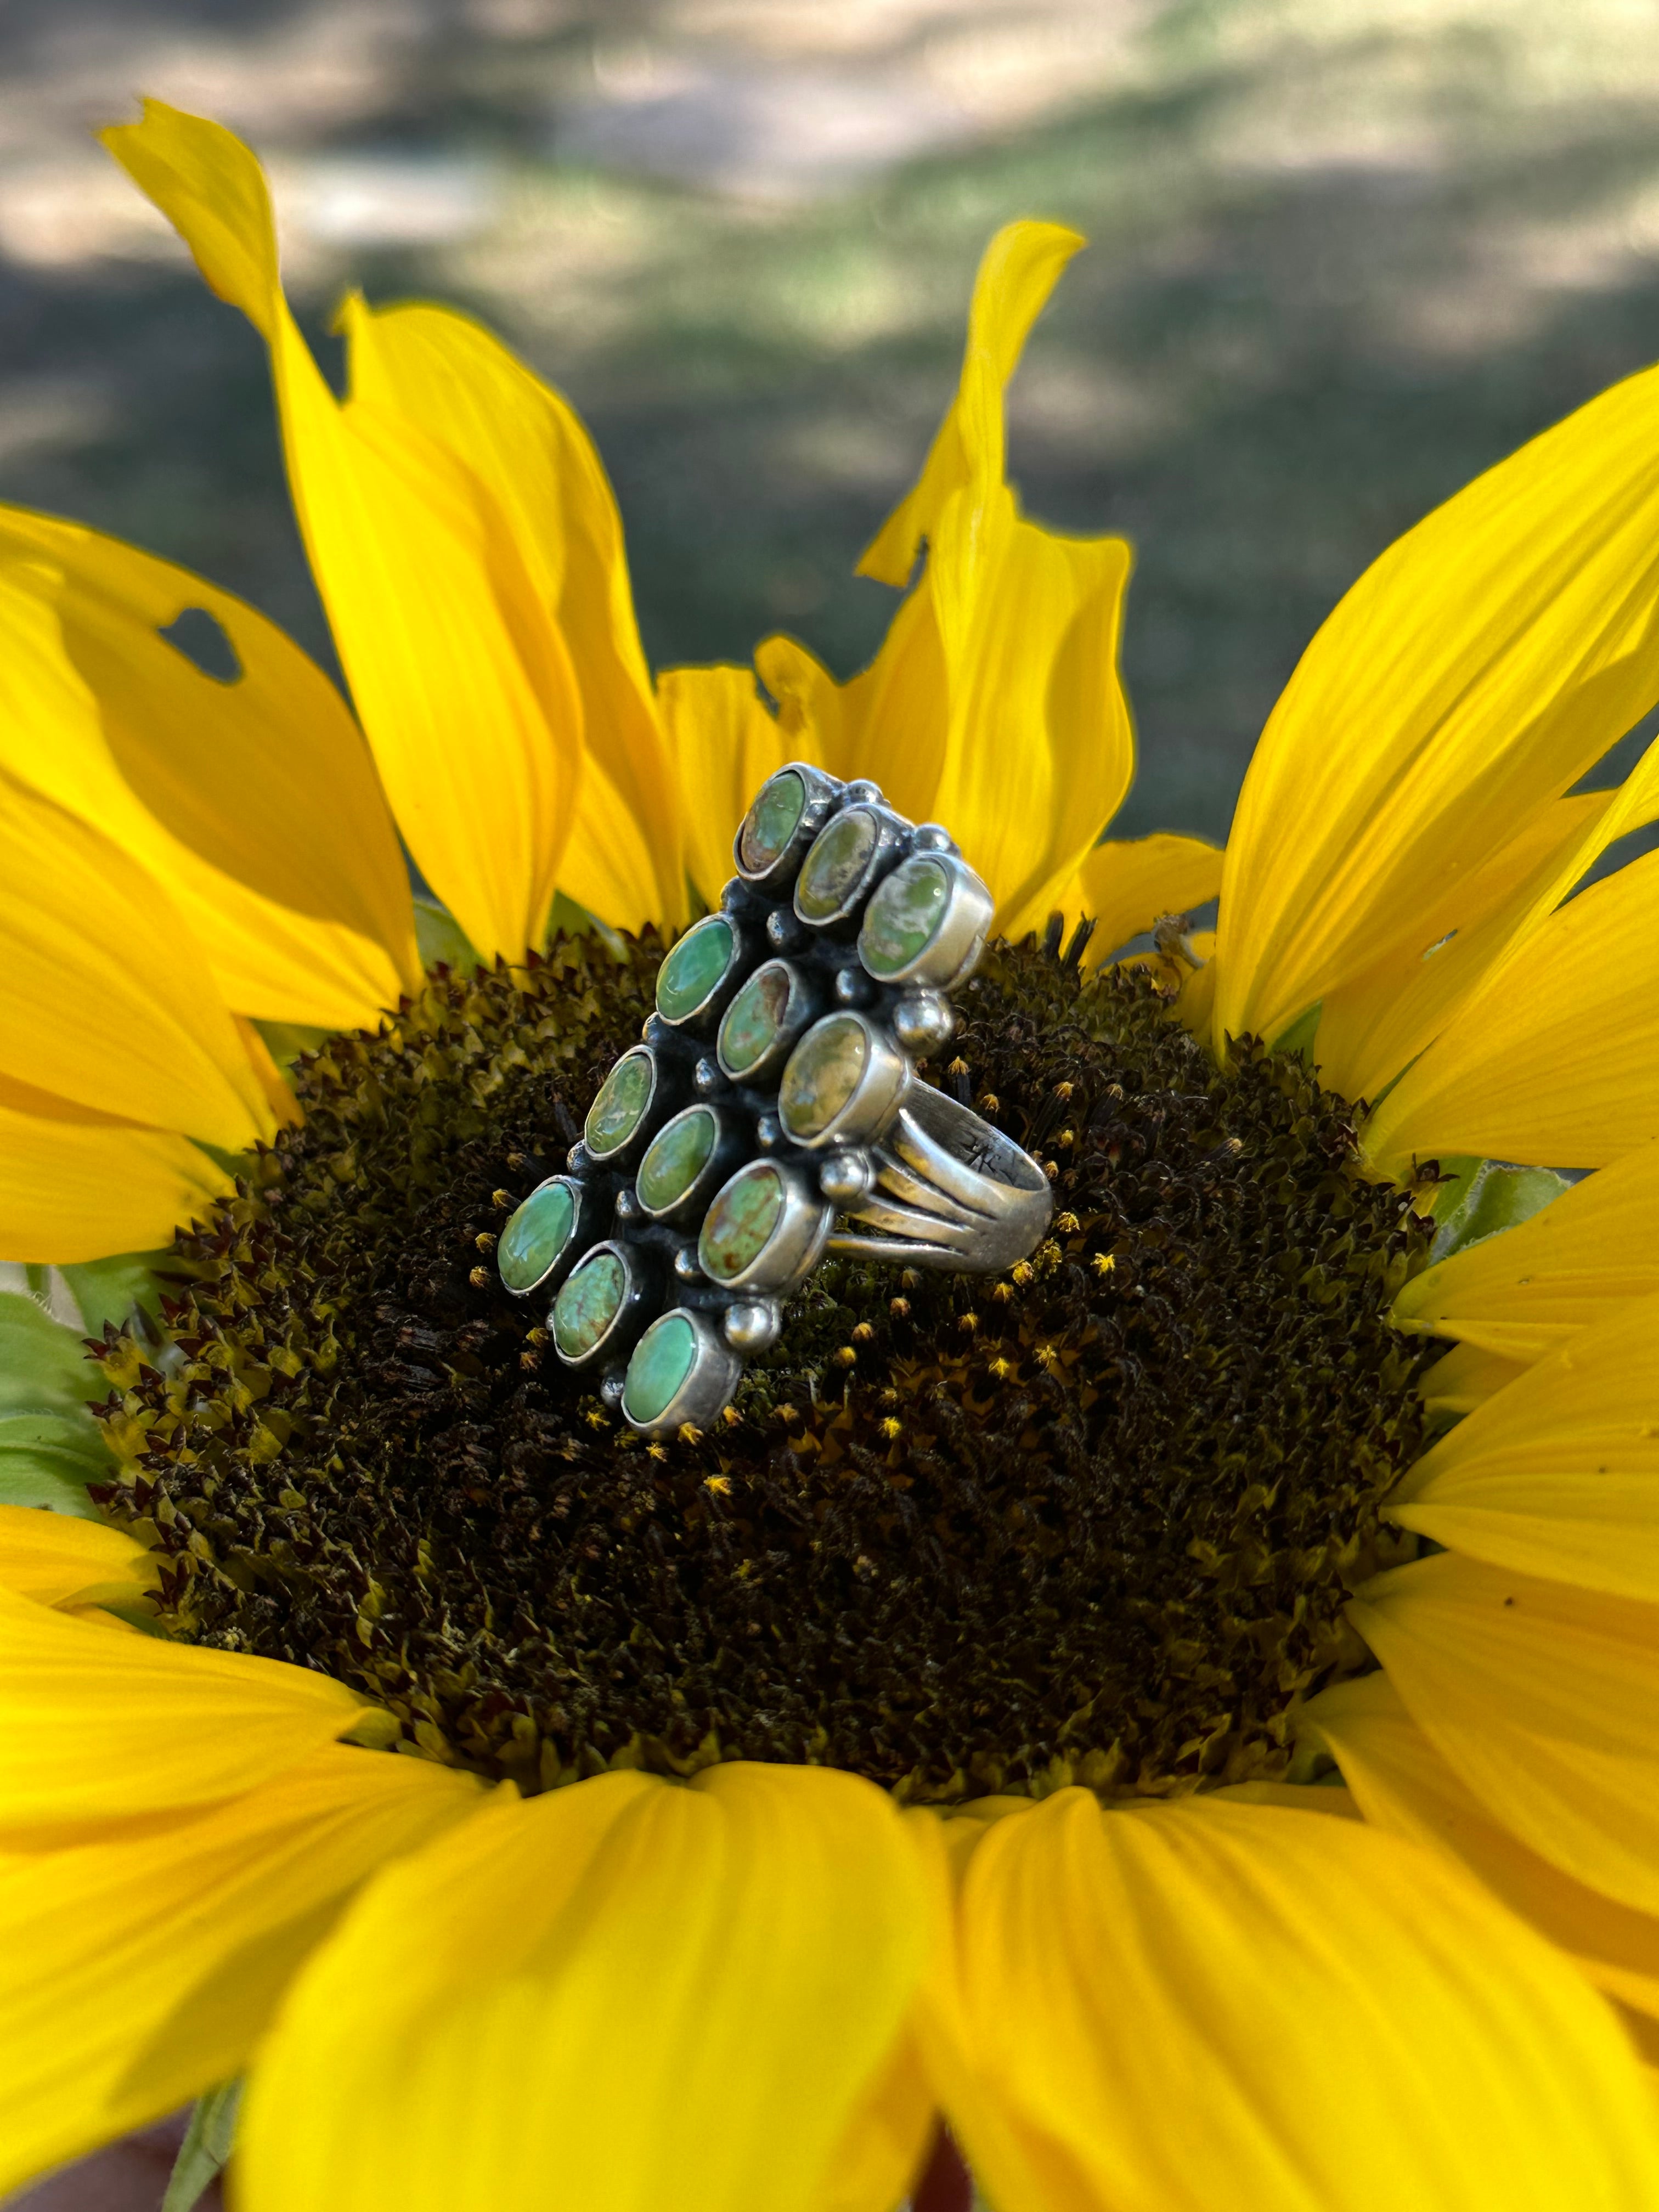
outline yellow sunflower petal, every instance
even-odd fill
[[[1097,925],[1086,955],[1091,966],[1104,960],[1132,938],[1149,929],[1164,915],[1183,915],[1212,899],[1218,890],[1224,857],[1222,849],[1198,838],[1159,833],[1133,841],[1108,841],[1095,846],[1078,868],[1071,884],[1056,901],[1069,928],[1079,918],[1091,917]]]
[[[149,1591],[156,1579],[157,1564],[154,1555],[122,1531],[93,1522],[31,1508],[0,1504],[0,1588],[48,1607],[98,1605],[134,1601]]]
[[[721,891],[733,873],[732,846],[738,826],[762,782],[789,760],[814,760],[816,749],[810,738],[799,734],[792,741],[757,696],[753,673],[744,666],[720,665],[668,670],[658,679],[658,704],[675,774],[685,795],[684,849],[686,870],[701,900],[711,910],[718,907]]]
[[[1017,517],[1011,495],[1000,486],[981,495],[971,487],[954,495],[939,517],[922,586],[934,606],[946,672],[950,720],[933,813],[949,828],[998,901],[995,927],[1013,938],[1042,926],[1127,791],[1133,770],[1133,732],[1116,664],[1130,550],[1121,539],[1066,539]]]
[[[574,410],[478,324],[447,308],[416,304],[375,312],[354,295],[343,310],[354,404],[405,420],[445,448],[484,489],[511,532],[542,604],[568,643],[587,740],[579,808],[559,877],[562,891],[612,926],[636,930],[647,921],[676,927],[685,917],[680,796],[636,628],[619,513],[597,451]],[[705,796],[695,784],[687,787],[688,809],[701,807]]]
[[[971,1861],[962,1901],[960,2033],[979,2087],[975,2107],[951,2116],[998,2212],[1212,2212],[1219,2205],[1272,2205],[1276,2212],[1395,2212],[1410,2204],[1449,2212],[1650,2206],[1659,2189],[1659,2139],[1650,2093],[1613,2016],[1565,1962],[1443,1859],[1352,1821],[1193,1800],[1174,1808],[1107,1811],[1080,1790],[1053,1797],[1032,1818],[994,1827]]]
[[[1504,848],[1483,865],[1444,885],[1439,896],[1421,905],[1413,938],[1395,944],[1356,976],[1325,993],[1314,1054],[1323,1082],[1352,1100],[1376,1098],[1438,1033],[1515,935],[1543,884],[1558,881],[1565,856],[1577,851],[1591,821],[1607,815],[1610,802],[1604,793],[1565,798],[1537,811]]]
[[[1532,1852],[1494,1821],[1410,1718],[1387,1674],[1377,1673],[1340,1684],[1312,1700],[1304,1711],[1302,1730],[1334,1754],[1366,1820],[1412,1841],[1451,1852],[1499,1899],[1574,1960],[1599,1988],[1649,2014],[1659,2016],[1659,1918],[1630,1910],[1574,1881]]]
[[[1549,917],[1486,975],[1443,1033],[1406,1072],[1360,1133],[1364,1152],[1382,1173],[1401,1171],[1412,1158],[1466,1153],[1524,1164],[1593,1170],[1659,1136],[1659,854],[1649,854],[1585,890]]]
[[[233,1178],[183,1136],[127,1122],[0,1075],[0,1257],[27,1263],[67,1264],[100,1258],[110,1252],[152,1250],[169,1242],[176,1227],[206,1216],[215,1199],[230,1193]]]
[[[1521,1225],[1455,1254],[1408,1282],[1396,1297],[1390,1316],[1399,1327],[1482,1346],[1518,1361],[1541,1358],[1625,1301],[1659,1294],[1659,1145],[1629,1154],[1577,1184]]]
[[[479,480],[405,418],[332,398],[292,319],[281,290],[268,191],[255,156],[222,127],[150,100],[142,123],[103,133],[108,149],[180,231],[213,290],[245,313],[270,343],[295,504],[352,694],[400,828],[420,867],[479,953],[514,958],[541,940],[575,808],[582,762],[581,700],[569,657],[496,503]]]
[[[879,2078],[904,2017],[933,1934],[921,1864],[890,1800],[866,1783],[827,1770],[720,1765],[685,1789],[620,1774],[486,1812],[373,1885],[295,1989],[252,2082],[246,2111],[240,2191],[248,2212],[301,2212],[350,2204],[358,2212],[471,2212],[540,2200],[555,2172],[559,2197],[589,2212],[645,2212],[671,2203],[693,2212],[787,2212],[812,2206],[860,2097]]]
[[[788,635],[775,635],[763,641],[753,654],[756,672],[778,708],[778,725],[783,735],[787,757],[811,760],[843,781],[864,772],[854,763],[854,752],[861,724],[861,708],[849,717],[848,702],[860,700],[868,673],[843,687],[804,645]],[[903,603],[878,658],[889,654],[896,631],[915,599]]]
[[[1659,1390],[1653,1354],[1659,1338],[1659,1297],[1635,1300],[1530,1370],[1440,1438],[1407,1474],[1387,1503],[1389,1517],[1449,1548],[1527,1574],[1659,1603]]]
[[[842,2140],[830,2157],[824,2179],[811,2202],[812,2212],[889,2212],[906,2200],[928,2154],[936,2124],[937,2100],[915,2040],[908,2030],[900,2038],[898,2048],[860,2100]]]
[[[1279,1034],[1310,1005],[1415,934],[1418,914],[1520,833],[1529,815],[1566,791],[1640,717],[1659,689],[1659,374],[1650,371],[1608,391],[1474,483],[1391,547],[1352,587],[1313,641],[1269,720],[1247,775],[1229,846],[1222,905],[1218,1034]]]
[[[406,872],[371,759],[336,690],[308,659],[253,609],[174,567],[81,526],[0,507],[0,763],[105,830],[164,884],[194,934],[228,1002],[257,1018],[342,1028],[369,1023],[419,975]],[[228,683],[204,673],[160,633],[191,607],[215,617],[242,672]]]
[[[204,973],[205,961],[181,918],[155,881],[107,836],[0,771],[0,1073],[18,1083],[40,1086],[77,1104],[239,1151],[274,1133],[276,1120],[231,1017]]]
[[[1446,1553],[1378,1577],[1349,1607],[1354,1625],[1382,1661],[1412,1717],[1492,1815],[1533,1850],[1579,1882],[1644,1912],[1659,1912],[1659,1607],[1510,1571]]]
[[[946,502],[975,472],[987,469],[999,480],[1002,472],[1001,411],[984,408],[982,386],[998,396],[1018,365],[1027,336],[1068,260],[1087,242],[1080,234],[1057,224],[1022,220],[999,230],[981,258],[975,284],[959,393],[940,426],[917,483],[890,515],[859,562],[859,573],[901,587],[908,582],[919,544],[935,532]]]
[[[1526,1370],[1527,1362],[1510,1359],[1481,1346],[1462,1343],[1425,1371],[1417,1386],[1429,1410],[1459,1414],[1468,1413],[1518,1378]]]
[[[13,1844],[88,1823],[129,1819],[210,1802],[251,1788],[359,1723],[366,1708],[343,1684],[294,1665],[136,1636],[115,1638],[101,1628],[0,1589],[0,1740],[4,1741],[5,1790],[0,1807],[0,1832]]]
[[[390,1859],[422,1846],[480,1802],[477,1780],[425,1761],[329,1746],[260,1788],[192,1817],[121,1826],[73,1848],[0,1854],[0,1942],[8,1966],[0,1990],[0,2190],[155,2118],[241,2069],[269,2023],[285,1987],[361,1881]]]

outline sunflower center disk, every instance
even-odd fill
[[[1079,1780],[1103,1790],[1163,1794],[1282,1771],[1292,1705],[1358,1656],[1340,1614],[1346,1591],[1392,1554],[1378,1506],[1420,1443],[1417,1350],[1384,1317],[1426,1237],[1401,1194],[1358,1177],[1348,1109],[1292,1059],[1248,1054],[1218,1073],[1143,977],[1110,971],[1089,982],[1046,951],[996,947],[960,999],[966,1022],[944,1083],[1054,1170],[1053,1237],[1006,1280],[898,1274],[845,1259],[821,1267],[714,1428],[648,1445],[550,1352],[549,1332],[596,1343],[631,1294],[623,1264],[602,1246],[550,1298],[513,1299],[501,1282],[536,1283],[574,1235],[576,1200],[556,1182],[501,1236],[581,1131],[620,1143],[642,1110],[645,1070],[623,1059],[648,1007],[660,947],[646,942],[621,965],[576,939],[538,966],[464,982],[442,970],[389,1035],[333,1038],[299,1073],[307,1123],[284,1137],[209,1234],[181,1241],[175,1352],[157,1369],[125,1340],[106,1346],[124,1476],[110,1501],[162,1551],[173,1626],[202,1643],[295,1661],[343,1678],[400,1714],[411,1748],[543,1788],[626,1762],[683,1773],[715,1756],[830,1762],[927,1800]],[[669,1403],[690,1348],[666,1330],[629,1389]],[[691,1116],[650,1164],[666,1203],[708,1134]],[[690,1004],[711,989],[726,951],[708,929],[670,979]],[[768,1198],[760,1184],[710,1232],[747,1249]],[[821,1111],[841,1075],[826,1066],[800,1110]]]

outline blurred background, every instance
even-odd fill
[[[267,159],[292,293],[321,351],[331,305],[349,281],[380,299],[427,293],[472,308],[574,398],[596,434],[625,515],[646,647],[654,662],[742,657],[774,628],[799,634],[845,675],[871,653],[892,595],[850,574],[860,547],[915,470],[953,384],[972,272],[988,235],[1018,213],[1062,218],[1092,238],[1036,331],[1012,397],[1012,465],[1030,511],[1061,528],[1127,532],[1139,549],[1125,654],[1142,757],[1125,827],[1224,833],[1250,743],[1301,647],[1336,597],[1387,541],[1471,475],[1599,388],[1659,355],[1659,9],[1653,0],[5,0],[0,6],[0,496],[83,518],[174,557],[255,601],[329,658],[283,490],[262,348],[240,317],[210,297],[172,235],[88,137],[147,91],[228,122]]]

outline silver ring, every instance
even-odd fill
[[[971,974],[985,945],[994,901],[943,828],[906,822],[871,781],[844,782],[796,763],[768,778],[739,828],[721,908],[684,933],[659,967],[655,1012],[600,1085],[564,1173],[546,1178],[511,1216],[496,1248],[501,1282],[515,1297],[551,1296],[547,1323],[556,1357],[573,1369],[599,1370],[601,1396],[646,1435],[707,1425],[730,1402],[747,1360],[769,1347],[781,1329],[781,1304],[830,1252],[895,1265],[975,1273],[1003,1272],[1031,1253],[1047,1230],[1053,1204],[1045,1173],[1013,1140],[918,1077],[915,1067],[955,1034],[949,991]]]

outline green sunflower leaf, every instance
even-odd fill
[[[1508,1166],[1489,1161],[1482,1162],[1461,1180],[1472,1164],[1459,1160],[1441,1163],[1460,1176],[1461,1187],[1449,1212],[1439,1222],[1431,1249],[1434,1262],[1519,1224],[1537,1212],[1570,1187],[1567,1179],[1546,1168]]]
[[[240,2077],[205,2094],[197,2100],[163,2199],[161,2212],[191,2212],[228,2162],[233,2147],[242,2087]]]
[[[106,1394],[97,1370],[87,1358],[81,1333],[56,1321],[26,1291],[0,1291],[0,1503],[46,1508],[83,1517],[96,1518],[85,1486],[110,1479],[113,1464],[87,1400]]]

